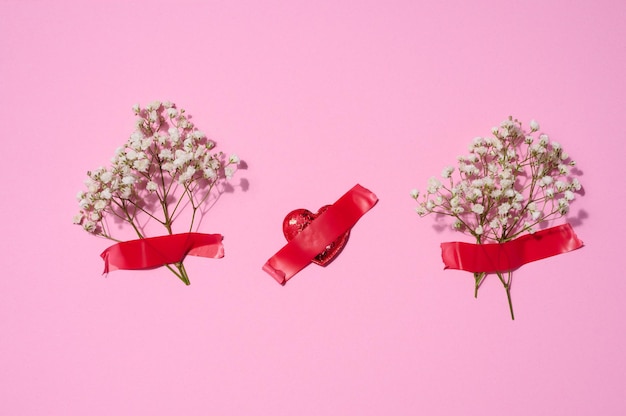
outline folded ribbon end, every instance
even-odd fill
[[[283,271],[276,269],[271,265],[269,261],[262,267],[262,270],[269,274],[280,284],[284,286],[286,284],[287,280],[286,275]]]
[[[205,235],[196,234],[196,236],[202,236],[202,241],[198,241],[196,245],[189,250],[188,255],[198,256],[201,257],[218,259],[224,257],[224,253],[223,236],[219,234]]]
[[[101,252],[101,257],[104,261],[104,269],[102,273],[102,275],[108,275],[109,271],[109,261],[108,250],[105,250],[102,254]]]

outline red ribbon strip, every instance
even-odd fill
[[[378,199],[372,192],[357,184],[319,216],[308,226],[266,262],[262,268],[282,285],[311,262],[314,257],[324,251],[326,247],[344,233],[353,227],[359,219],[377,203]]]
[[[537,232],[533,234],[528,234],[505,243],[485,244],[475,244],[460,242],[441,243],[442,258],[445,265],[444,269],[455,269],[468,271],[476,273],[484,272],[488,273],[508,271],[516,269],[527,263],[564,253],[583,247],[583,242],[578,238],[569,224],[564,224]]]
[[[221,258],[225,255],[222,242],[223,237],[219,234],[183,233],[170,235],[133,240],[116,244],[106,249],[101,255],[105,263],[104,273],[120,269],[135,270],[153,268],[183,261],[186,255],[191,255],[209,258]]]

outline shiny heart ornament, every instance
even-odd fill
[[[288,242],[294,238],[308,226],[320,215],[328,209],[331,205],[325,205],[319,209],[317,214],[305,209],[297,209],[290,212],[285,218],[283,222],[283,233]],[[338,256],[345,246],[349,237],[350,229],[334,241],[327,245],[325,249],[321,253],[314,257],[311,261],[321,266],[325,266],[334,260]]]

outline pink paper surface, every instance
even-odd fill
[[[619,1],[500,1],[384,2],[210,1],[50,2],[7,0],[0,2],[0,121],[4,159],[0,165],[2,216],[0,300],[0,415],[210,415],[621,415],[626,413],[625,292],[622,209],[626,201],[622,186],[624,145],[626,3]],[[462,238],[430,218],[419,219],[409,194],[466,152],[468,143],[511,114],[527,123],[533,118],[577,160],[586,194],[574,202],[568,219],[586,246],[580,250],[529,264],[515,271],[512,293],[517,320],[510,320],[505,293],[497,279],[487,279],[475,300],[471,274],[442,270],[439,243]],[[190,257],[185,261],[193,284],[187,288],[167,270],[119,271],[102,278],[100,252],[111,243],[88,235],[70,223],[86,171],[105,164],[133,130],[132,104],[156,100],[171,100],[188,110],[196,124],[227,153],[236,152],[247,164],[203,220],[200,232],[224,234],[225,258],[216,261]],[[280,227],[285,214],[296,208],[316,209],[334,200],[358,182],[377,194],[379,205],[357,224],[344,251],[328,268],[309,266],[283,288],[260,268],[285,242]]]

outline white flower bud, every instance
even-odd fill
[[[537,121],[533,120],[530,121],[530,126],[532,131],[538,131],[540,127],[539,123]]]

